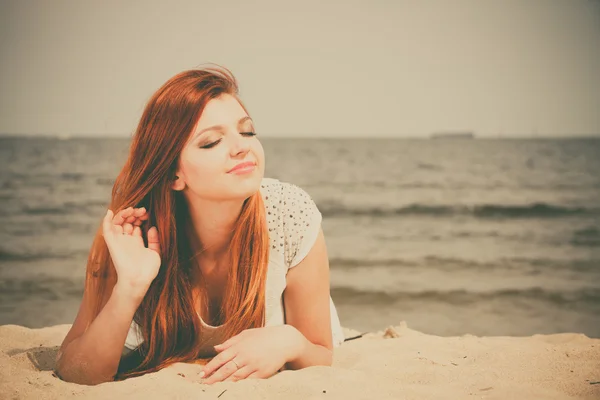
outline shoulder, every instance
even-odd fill
[[[265,199],[265,204],[269,203],[273,203],[273,200],[279,200],[281,196],[283,183],[277,179],[273,178],[266,178],[266,177],[262,179],[260,187],[260,191],[264,201]]]
[[[260,189],[268,216],[267,219],[271,220],[275,218],[280,220],[282,224],[293,223],[297,224],[308,217],[312,214],[318,211],[315,203],[307,191],[292,183],[284,182],[274,178],[263,178]]]
[[[261,191],[265,205],[269,230],[274,239],[272,244],[275,248],[283,250],[285,261],[288,267],[293,267],[304,257],[312,244],[320,227],[322,217],[315,202],[307,191],[294,184],[277,180],[273,178],[264,178],[261,184]]]
[[[312,199],[310,195],[303,189],[292,183],[286,182],[273,178],[263,178],[260,188],[260,191],[265,201],[265,205],[275,205],[280,202],[283,205],[288,206],[287,202],[290,201],[289,206],[294,206],[297,204],[308,204]]]

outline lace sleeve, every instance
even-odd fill
[[[301,262],[306,256],[314,245],[321,226],[322,216],[315,203],[308,193],[296,185],[286,183],[283,188],[283,195],[284,203],[282,208],[285,239],[284,244],[285,260],[288,268],[292,268]]]

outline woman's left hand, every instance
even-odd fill
[[[206,364],[201,375],[204,379],[203,383],[210,384],[221,381],[236,381],[248,378],[267,378],[276,373],[285,363],[294,359],[301,353],[305,339],[301,333],[294,327],[290,325],[282,325],[261,328],[247,329],[214,348],[220,353]]]

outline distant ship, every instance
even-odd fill
[[[474,139],[475,135],[472,131],[449,131],[445,132],[436,132],[431,134],[430,137],[432,139]]]

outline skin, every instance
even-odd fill
[[[188,203],[194,228],[205,250],[202,255],[202,261],[217,261],[227,250],[232,233],[233,225],[241,210],[244,201],[258,190],[264,174],[264,151],[258,138],[248,133],[255,132],[252,121],[235,97],[225,94],[208,102],[198,122],[180,156],[176,180],[173,185],[174,190],[182,191]],[[248,174],[238,175],[228,172],[235,166],[243,162],[252,162],[257,164],[255,170]]]
[[[135,312],[142,300],[150,284],[158,272],[160,265],[160,250],[156,228],[151,228],[148,232],[148,247],[144,246],[139,225],[148,218],[144,209],[127,208],[114,215],[111,210],[107,211],[102,224],[102,233],[114,263],[118,276],[117,284],[104,292],[100,312],[94,319],[91,314],[91,310],[85,306],[91,293],[86,291],[77,316],[62,344],[57,356],[55,373],[64,380],[75,383],[93,385],[113,380],[118,367],[127,333]]]
[[[211,311],[219,308],[229,267],[223,262],[232,234],[232,228],[245,200],[259,190],[264,173],[264,151],[257,137],[247,132],[254,132],[252,121],[234,96],[223,95],[208,102],[179,159],[177,178],[172,185],[172,189],[183,193],[190,209],[190,218],[204,251],[197,256],[199,270],[209,296],[209,314],[202,316],[209,325],[212,321]],[[282,368],[297,369],[315,365],[332,365],[332,343],[329,301],[329,266],[324,236],[321,229],[316,241],[308,255],[286,275],[287,285],[283,295],[285,307],[286,325],[249,329],[214,347],[218,354],[202,368],[200,376],[207,385],[219,381],[235,381],[248,378],[268,378]],[[132,310],[139,304],[160,267],[160,252],[156,228],[152,227],[148,232],[148,247],[144,246],[139,225],[149,218],[145,209],[128,208],[113,215],[109,209],[104,219],[103,232],[118,275],[118,280],[113,292],[116,299],[130,305]],[[91,325],[98,331],[84,334],[84,344],[75,346],[72,352],[88,351],[88,344],[106,335],[98,320]],[[250,173],[238,175],[229,172],[235,165],[249,161],[255,163],[255,169]],[[99,372],[74,371],[72,381],[96,378]],[[107,373],[115,370],[118,359],[111,354],[103,364]],[[118,328],[125,336],[128,325],[124,322]],[[74,332],[82,331],[76,320]],[[117,339],[123,344],[124,336]]]
[[[206,365],[200,375],[208,377],[203,382],[209,384],[220,381],[236,381],[247,378],[265,378],[275,374],[283,364],[288,369],[299,369],[316,365],[331,365],[333,353],[329,303],[329,267],[325,242],[322,230],[320,230],[317,240],[310,252],[300,263],[289,271],[286,278],[287,282],[283,297],[285,306],[286,324],[282,326],[259,328],[247,330],[215,347],[219,354]]]

